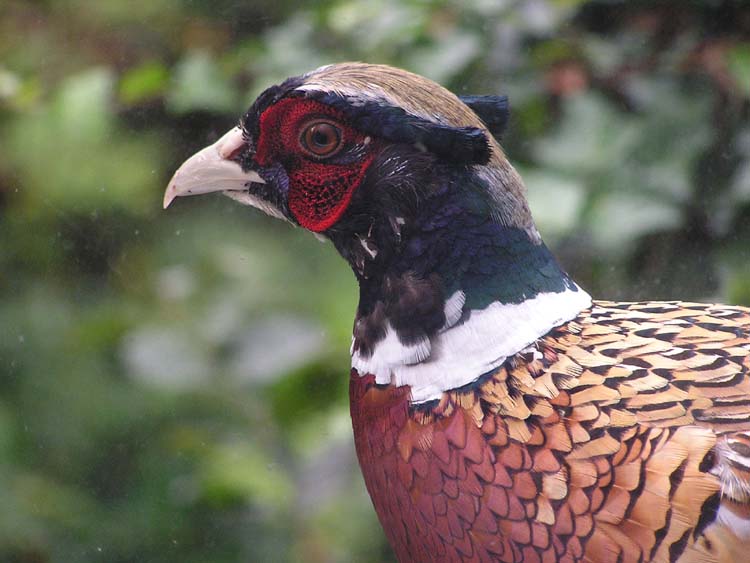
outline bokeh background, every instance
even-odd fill
[[[437,80],[461,94],[504,93],[510,96],[514,115],[503,145],[525,178],[540,230],[571,273],[596,296],[614,299],[695,299],[750,304],[750,4],[745,1],[667,1],[491,0],[397,1],[329,0],[302,5],[286,0],[0,0],[0,561],[19,563],[72,562],[393,562],[355,463],[347,405],[348,347],[357,294],[353,277],[331,246],[218,196],[180,199],[165,213],[161,208],[162,190],[180,161],[230,128],[260,90],[286,77],[329,62],[354,59],[397,64]]]

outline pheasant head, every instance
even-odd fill
[[[170,181],[164,200],[165,208],[175,197],[219,191],[240,202],[300,226],[332,242],[353,269],[361,288],[352,346],[352,366],[363,374],[374,374],[378,383],[408,385],[415,404],[437,398],[442,391],[469,384],[550,330],[577,315],[591,300],[559,267],[543,243],[527,208],[524,185],[497,142],[509,115],[505,97],[459,97],[421,76],[383,65],[348,63],[326,66],[265,90],[247,111],[238,126],[185,162]]]

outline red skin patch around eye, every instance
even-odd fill
[[[335,224],[347,209],[355,190],[359,185],[374,157],[375,141],[369,145],[370,149],[363,158],[350,164],[333,164],[308,158],[303,153],[299,145],[300,129],[306,122],[317,117],[332,119],[337,122],[341,130],[343,144],[348,145],[365,143],[365,135],[346,125],[344,117],[335,109],[316,101],[300,98],[286,98],[268,108],[260,117],[260,130],[255,159],[263,167],[279,161],[286,169],[289,179],[288,205],[290,210],[301,226],[315,232],[325,231]]]

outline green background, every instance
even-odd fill
[[[750,304],[750,5],[743,1],[584,2],[575,0],[325,1],[304,5],[287,1],[191,0],[0,0],[0,562],[79,562],[392,561],[354,460],[347,406],[348,351],[356,294],[354,278],[330,245],[218,196],[180,199],[165,213],[160,202],[168,178],[182,160],[232,126],[257,93],[279,80],[329,62],[353,59],[396,64],[431,77],[461,94],[504,93],[510,95],[514,115],[503,145],[526,181],[539,228],[573,276],[596,297],[615,299],[691,299]]]

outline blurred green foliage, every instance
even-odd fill
[[[596,296],[615,299],[680,298],[750,303],[750,9],[743,0],[681,1],[480,0],[406,1],[325,0],[301,7],[291,1],[118,0],[6,0],[0,4],[0,496],[0,561],[20,562],[392,561],[354,461],[347,407],[348,342],[357,295],[354,279],[329,245],[218,197],[180,200],[166,213],[159,208],[163,186],[179,162],[229,128],[261,89],[284,78],[328,62],[355,59],[396,64],[436,79],[460,93],[508,93],[515,113],[504,146],[525,177],[539,228],[575,277]]]

